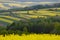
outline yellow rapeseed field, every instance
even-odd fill
[[[11,34],[13,35],[5,35],[5,37],[1,35],[0,36],[0,40],[60,40],[60,35],[48,34],[35,34],[25,35],[23,34],[22,36]]]

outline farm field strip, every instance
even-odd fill
[[[8,22],[9,23],[13,22],[13,21],[2,18],[0,18],[0,21]]]
[[[15,17],[9,16],[0,15],[0,20],[4,21],[5,20],[7,22],[11,22],[11,20],[7,20],[9,19],[16,20],[17,21],[21,19]],[[7,19],[5,19],[6,17]]]
[[[19,21],[21,19],[10,16],[0,15],[0,27],[2,25],[3,26],[7,26],[9,24],[13,23],[15,21]]]
[[[4,18],[8,18],[14,20],[19,20],[21,19],[9,16],[1,16]]]

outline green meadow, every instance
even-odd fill
[[[60,9],[59,7],[57,11],[49,11],[49,9],[43,9],[35,10],[23,11],[12,11],[12,13],[8,12],[4,12],[0,13],[0,26],[6,26],[13,23],[13,22],[18,21],[22,19],[27,19],[40,17],[44,17],[53,16],[58,16],[56,15],[60,16]],[[52,8],[50,9],[54,9],[56,8]]]

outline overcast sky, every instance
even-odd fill
[[[0,0],[0,2],[60,2],[60,0]]]

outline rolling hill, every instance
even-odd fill
[[[44,10],[44,8],[55,8],[55,7],[60,7],[60,3],[53,3],[53,4],[44,4],[43,6],[42,4],[34,5],[33,6],[32,5],[29,6],[28,5],[24,5],[24,4],[22,5],[22,4],[20,4],[19,3],[17,4],[15,3],[15,4],[14,3],[11,3],[11,4],[10,3],[6,3],[6,4],[5,3],[0,3],[0,11],[2,10],[7,12],[0,12],[0,26],[6,26],[14,22],[14,21],[17,21],[21,19],[19,18],[18,17],[22,17],[22,18],[25,17],[25,18],[34,17],[34,16],[42,16],[42,15],[45,15],[45,13],[44,12],[46,12],[46,15],[56,15],[56,13],[58,13],[58,12],[49,12],[49,11],[47,11],[47,9]],[[13,12],[14,11],[16,16],[17,15],[18,17],[15,16],[11,16],[12,14],[10,12],[8,12],[9,11],[8,9],[10,9]],[[40,13],[34,14],[33,10],[35,10],[36,8],[39,9],[38,11]],[[28,9],[30,11],[30,14],[32,14],[32,15],[27,15],[27,11],[26,11]],[[24,11],[21,12],[20,10],[22,10],[23,9]],[[40,9],[43,9],[43,10],[40,10]],[[16,11],[17,8],[17,11]],[[13,10],[13,9],[15,9]],[[16,13],[16,12],[18,12]],[[48,13],[50,13],[48,14]],[[38,14],[40,14],[38,15]],[[57,5],[56,4],[57,4]],[[23,7],[22,6],[23,6]],[[19,11],[18,10],[19,10]],[[32,11],[31,11],[32,10]],[[24,11],[25,11],[25,12]],[[54,13],[54,14],[53,14]],[[33,15],[34,14],[34,15]],[[60,15],[60,14],[59,15]]]

